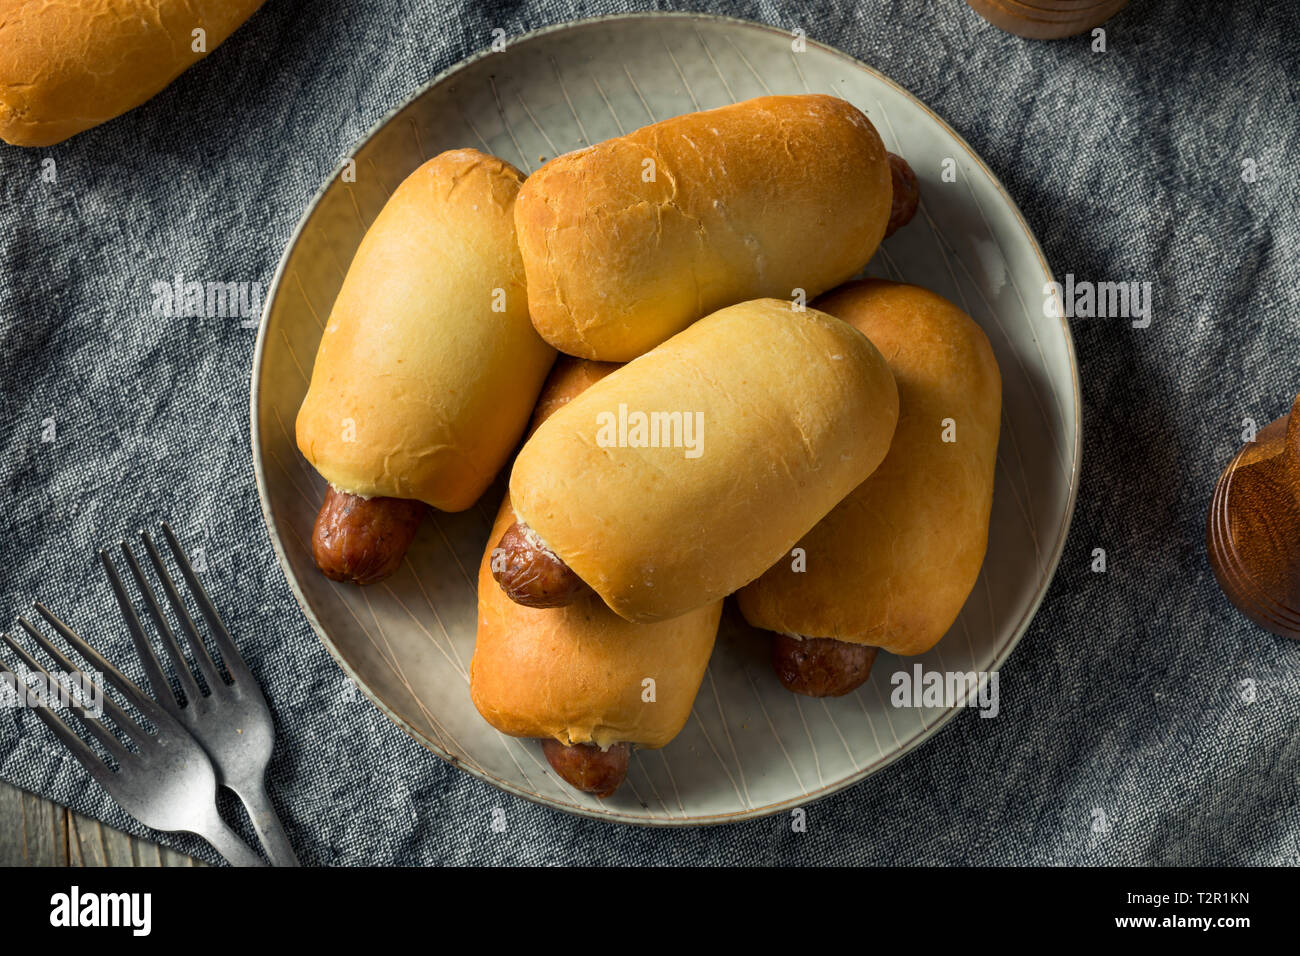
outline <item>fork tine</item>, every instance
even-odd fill
[[[161,522],[161,529],[177,564],[210,627],[214,641],[220,649],[228,671],[236,681],[252,681],[252,676],[244,660],[202,584],[193,570],[180,543],[167,522]]]
[[[99,757],[71,728],[66,722],[42,703],[38,703],[32,710],[50,729],[96,780],[106,787],[112,776],[112,771]],[[21,686],[18,676],[0,660],[0,675],[6,675],[14,680],[16,686]]]
[[[46,653],[55,659],[63,668],[66,673],[74,673],[95,688],[103,702],[104,709],[112,720],[119,726],[124,734],[138,742],[148,736],[138,722],[119,706],[91,676],[71,661],[25,618],[19,617],[19,623]],[[5,638],[29,666],[48,674],[43,667],[28,659],[21,648],[14,643],[11,638]]]
[[[213,690],[224,684],[224,678],[218,675],[215,663],[209,654],[184,602],[149,535],[141,529],[140,536],[169,601],[176,613],[202,673]]]
[[[150,643],[143,632],[143,628],[113,563],[106,552],[101,550],[99,554],[139,655],[142,660],[156,700],[174,716],[179,716],[180,707]],[[122,549],[140,592],[144,595],[152,616],[161,633],[163,644],[169,656],[183,692],[189,701],[196,701],[200,695],[200,691],[176,642],[174,635],[126,542],[121,542]]]
[[[38,602],[35,606],[39,614],[55,628],[74,649],[90,662],[103,675],[106,682],[121,693],[157,727],[165,723],[169,718],[154,701],[139,688],[134,682],[115,667],[67,625],[59,619],[44,605]]]
[[[113,734],[98,719],[91,716],[86,708],[73,698],[70,703],[88,730],[112,755],[120,763],[129,756],[129,752]],[[37,641],[42,648],[63,665],[67,673],[77,673],[86,681],[95,686],[107,710],[111,700],[88,676],[74,667],[40,634],[24,619],[20,618],[19,622]],[[0,637],[18,656],[29,670],[41,673],[45,677],[47,688],[53,687],[53,676],[32,656],[27,653],[9,634],[4,633]],[[129,723],[122,725],[117,715],[110,712],[115,722],[119,723],[124,734],[135,739],[143,735],[143,731],[123,713]],[[66,722],[59,720],[67,727]]]

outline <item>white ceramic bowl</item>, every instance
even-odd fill
[[[261,501],[273,545],[306,616],[339,664],[393,721],[434,752],[500,788],[567,811],[618,821],[651,824],[701,824],[762,815],[802,804],[862,779],[934,734],[958,708],[896,709],[889,705],[890,674],[912,664],[882,653],[866,686],[841,700],[810,700],[787,693],[770,673],[763,636],[747,628],[730,606],[691,720],[669,748],[635,752],[626,785],[605,802],[576,793],[552,774],[536,742],[503,737],[485,723],[471,705],[467,682],[476,623],[475,576],[502,484],[464,514],[431,513],[397,575],[368,589],[330,583],[313,568],[309,537],[325,484],[297,453],[292,431],[324,322],[360,238],[396,185],[425,159],[449,147],[478,147],[531,171],[551,157],[681,113],[771,93],[832,92],[868,113],[890,149],[908,158],[920,179],[923,204],[914,222],[883,244],[867,273],[923,284],[956,302],[985,328],[997,355],[1004,382],[1004,409],[988,555],[981,578],[951,633],[919,662],[927,669],[991,672],[1009,655],[1039,605],[1059,559],[1075,500],[1080,456],[1079,390],[1070,334],[1062,318],[1044,316],[1044,286],[1052,277],[1038,245],[1010,197],[968,145],[922,103],[873,69],[830,49],[768,26],[699,15],[652,14],[604,18],[539,30],[453,67],[381,122],[355,151],[356,182],[331,177],[312,202],[287,248],[270,291],[256,347],[251,388],[252,450]]]

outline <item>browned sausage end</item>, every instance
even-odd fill
[[[338,491],[331,486],[327,491],[314,526],[312,542],[314,560],[319,570],[332,580],[353,582],[362,585],[374,583],[390,575],[400,564],[416,533],[428,506],[419,501],[384,497],[364,498]]]
[[[809,638],[797,639],[784,634],[774,634],[772,646],[772,663],[779,680],[790,691],[812,697],[839,697],[851,692],[867,680],[878,651],[877,647],[849,643],[827,638]]]
[[[502,536],[491,556],[491,569],[494,578],[512,601],[531,608],[552,608],[566,606],[589,590],[589,586],[533,534],[523,522],[516,521]]]
[[[604,750],[593,744],[565,745],[551,737],[542,741],[543,751],[552,768],[568,784],[581,791],[603,798],[609,797],[616,791],[627,775],[630,747],[625,743],[617,743]]]
[[[916,213],[919,203],[919,184],[915,173],[903,158],[893,153],[888,153],[893,191],[893,197],[890,216],[885,234],[886,239],[911,220]]]

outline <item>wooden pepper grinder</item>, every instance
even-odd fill
[[[1057,39],[1076,35],[1090,30],[1116,14],[1127,4],[1129,0],[967,0],[968,5],[986,20],[1004,30],[1024,37],[1038,39]]]
[[[1231,602],[1260,626],[1278,635],[1300,640],[1300,395],[1288,415],[1269,424],[1237,454],[1217,482],[1207,521],[1207,547],[1211,565],[1219,584]]]

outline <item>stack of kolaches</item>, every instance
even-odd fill
[[[504,161],[467,149],[445,153],[420,166],[393,194],[356,253],[327,324],[297,425],[298,447],[330,484],[312,536],[317,565],[333,579],[369,584],[397,568],[427,508],[467,509],[483,494],[527,430],[480,566],[478,632],[469,688],[476,708],[496,729],[540,740],[554,771],[578,789],[607,797],[625,777],[631,746],[664,747],[684,725],[708,663],[725,597],[734,594],[748,622],[771,633],[773,665],[786,688],[811,696],[845,695],[865,681],[878,648],[901,654],[924,653],[947,632],[974,584],[985,554],[1000,414],[1000,375],[984,332],[955,306],[922,288],[874,280],[855,281],[885,236],[910,220],[919,200],[916,177],[857,108],[832,96],[771,96],[671,119],[552,160],[526,179]]]

